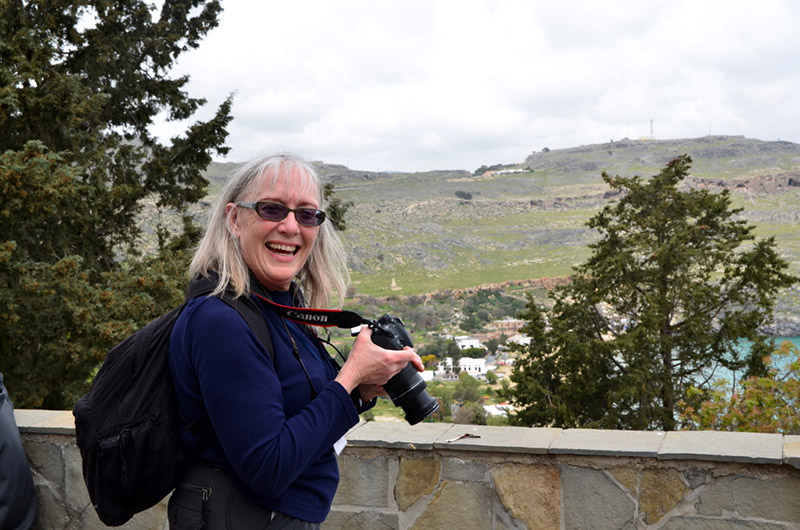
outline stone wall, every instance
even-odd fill
[[[800,529],[800,437],[771,434],[711,432],[657,432],[539,429],[425,423],[410,427],[404,423],[362,422],[348,434],[349,444],[340,457],[341,481],[332,512],[322,529],[462,530],[513,529],[571,530],[576,529]],[[16,410],[17,419],[39,492],[40,514],[36,529],[104,528],[92,510],[82,479],[70,412]],[[163,529],[165,504],[138,515],[121,529]]]

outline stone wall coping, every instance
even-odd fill
[[[800,436],[796,435],[784,435],[783,458],[784,463],[788,464],[796,468],[800,469]]]
[[[440,450],[484,451],[501,453],[551,454],[655,458],[661,460],[701,460],[758,464],[787,464],[800,470],[800,435],[788,435],[761,433],[704,431],[624,431],[585,429],[502,427],[436,423],[421,423],[413,426],[401,421],[362,421],[348,432],[346,437],[350,446],[431,451],[435,449]],[[16,409],[14,413],[20,433],[75,435],[74,418],[71,411]]]
[[[670,431],[666,437],[659,451],[659,459],[699,459],[715,461],[736,462],[764,464],[780,464],[784,463],[783,452],[784,437],[780,434],[741,432],[704,431]]]
[[[75,436],[74,417],[71,411],[32,409],[15,409],[14,412],[16,423],[21,433],[59,434],[71,435]]]
[[[567,429],[552,443],[549,453],[558,454],[595,455],[602,456],[630,456],[654,458],[658,458],[660,449],[664,443],[666,433],[657,431],[626,431],[591,429]]]

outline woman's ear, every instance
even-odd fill
[[[234,236],[238,239],[240,235],[241,230],[239,224],[239,217],[238,219],[239,208],[235,204],[231,202],[226,205],[226,213],[228,228]]]

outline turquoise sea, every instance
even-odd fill
[[[773,337],[773,341],[774,340],[776,345],[780,344],[784,341],[788,341],[792,343],[797,347],[800,347],[800,337],[796,336],[792,336],[794,337]]]
[[[776,349],[785,341],[792,343],[796,348],[800,349],[800,337],[796,336],[789,337],[771,337],[774,342]],[[742,341],[742,347],[743,351],[747,351],[749,348],[749,341]]]
[[[776,350],[785,340],[791,343],[800,350],[800,336],[791,336],[789,337],[772,337]],[[725,379],[730,383],[732,380],[732,375],[730,371],[720,368],[718,368],[714,374],[712,380]],[[742,341],[741,347],[743,352],[749,351],[749,341]],[[785,364],[794,360],[794,358],[782,358],[777,361]],[[737,378],[741,376],[741,373],[737,374]]]
[[[800,348],[800,337],[795,336],[795,337],[774,337],[776,344],[779,344],[784,341],[788,341],[792,343],[797,347]]]

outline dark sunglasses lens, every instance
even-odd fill
[[[265,219],[273,221],[279,221],[283,219],[288,215],[289,209],[280,204],[274,203],[258,203],[258,212],[259,216]]]
[[[299,223],[308,226],[320,226],[325,219],[325,213],[319,210],[302,208],[295,211],[296,218]]]

